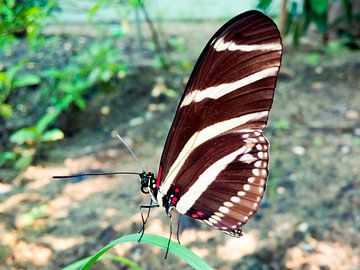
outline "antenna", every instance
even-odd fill
[[[125,141],[118,133],[116,136],[116,137],[121,141],[131,154],[143,172],[145,172],[145,170],[138,159],[133,151]]]
[[[139,175],[142,173],[130,172],[105,172],[103,173],[91,173],[77,174],[65,176],[54,176],[51,178],[56,179],[63,179],[79,177],[86,176],[91,176],[108,175]]]
[[[134,159],[141,169],[142,171],[142,173],[134,172],[110,172],[92,173],[88,173],[78,174],[63,176],[54,176],[51,178],[56,179],[64,179],[80,177],[85,176],[90,176],[109,175],[140,175],[145,172],[145,170],[142,166],[135,154],[129,146],[122,137],[121,137],[118,133],[116,137],[121,141],[131,154]]]

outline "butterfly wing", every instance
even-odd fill
[[[238,227],[244,224],[256,211],[264,192],[267,174],[268,144],[262,133],[267,121],[273,98],[276,81],[281,61],[282,47],[279,31],[271,19],[257,11],[250,11],[239,15],[228,22],[216,32],[204,49],[193,71],[180,102],[171,128],[169,132],[161,160],[157,184],[158,189],[157,200],[161,204],[164,197],[176,187],[179,197],[176,208],[179,212],[204,221],[210,225],[235,235]]]

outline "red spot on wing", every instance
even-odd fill
[[[177,197],[172,197],[172,204],[176,204],[177,200]]]
[[[159,188],[161,183],[162,170],[162,166],[160,164],[159,169],[156,182],[156,187]]]

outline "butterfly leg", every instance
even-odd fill
[[[167,258],[170,246],[172,235],[172,216],[170,213],[168,214],[170,218],[170,233],[167,245],[165,256],[165,261]]]
[[[141,205],[140,207],[140,211],[142,222],[142,228],[137,232],[142,234],[141,235],[137,242],[140,242],[145,232],[145,227],[150,215],[151,209],[160,206],[157,204],[153,204],[153,200],[151,200],[149,205]],[[142,210],[144,209],[147,209],[146,217],[144,219],[144,214]]]
[[[182,216],[181,213],[179,217],[178,216],[177,225],[177,231],[176,235],[177,239],[177,242],[181,245],[179,237],[180,229],[180,220]]]

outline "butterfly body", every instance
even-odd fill
[[[161,160],[157,177],[151,174],[141,174],[142,191],[151,194],[154,202],[164,207],[169,216],[173,210],[203,222],[215,228],[237,237],[242,235],[241,227],[256,213],[265,190],[268,173],[268,158],[269,144],[263,134],[272,104],[276,82],[280,67],[282,51],[281,37],[277,28],[272,20],[259,11],[250,11],[239,15],[232,19],[217,31],[205,47],[198,60],[180,101],[175,117],[167,138]]]

